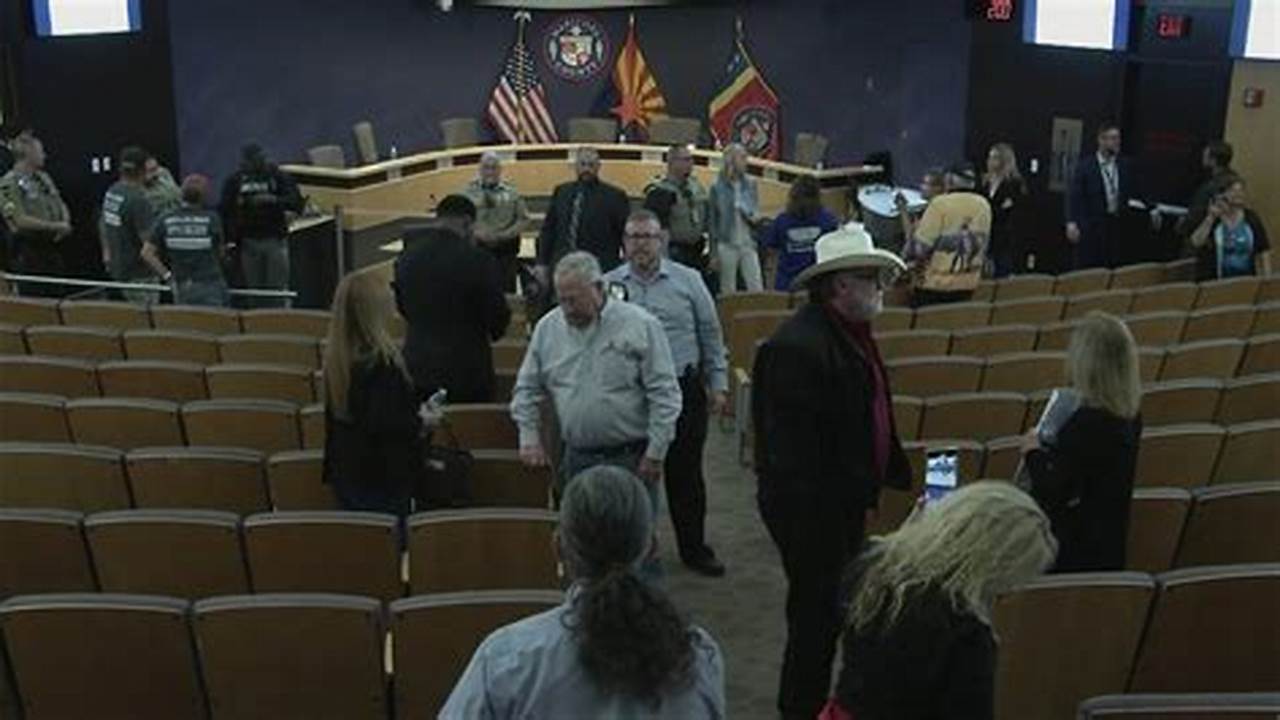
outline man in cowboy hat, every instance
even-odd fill
[[[862,225],[851,223],[816,240],[816,262],[796,277],[792,289],[807,287],[810,301],[787,320],[758,351],[753,370],[752,418],[756,434],[755,465],[758,478],[758,508],[779,551],[788,580],[787,615],[788,634],[777,704],[784,717],[815,717],[828,697],[832,662],[840,629],[840,582],[844,568],[861,551],[866,517],[875,511],[881,486],[909,488],[911,468],[895,431],[888,379],[869,325],[882,306],[883,288],[906,266],[898,256],[876,247]]]

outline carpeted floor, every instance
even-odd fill
[[[728,717],[736,719],[776,718],[775,701],[779,668],[785,632],[783,612],[785,592],[785,580],[778,555],[760,519],[755,504],[755,475],[737,462],[735,440],[731,432],[723,432],[713,420],[704,461],[708,487],[707,538],[729,569],[725,578],[704,578],[683,567],[675,552],[669,517],[664,517],[660,531],[668,589],[677,606],[718,640],[725,660]]]

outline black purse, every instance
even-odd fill
[[[473,454],[461,447],[446,418],[432,433],[424,447],[424,473],[415,491],[415,499],[418,511],[441,510],[470,507],[474,502],[471,484],[471,469],[474,463]],[[433,442],[437,435],[442,435],[445,445]]]

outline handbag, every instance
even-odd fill
[[[424,473],[414,493],[418,511],[469,507],[474,503],[471,483],[471,470],[475,460],[471,452],[461,447],[447,419],[444,419],[432,434],[424,449]],[[447,444],[433,443],[438,431]]]

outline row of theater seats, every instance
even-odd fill
[[[0,323],[23,326],[46,325],[88,326],[129,330],[155,329],[164,330],[187,330],[218,335],[245,333],[263,333],[299,335],[322,338],[327,335],[331,313],[322,310],[272,309],[239,310],[185,305],[144,305],[115,301],[62,301],[12,296],[0,297]]]
[[[309,511],[259,513],[243,517],[229,512],[189,509],[108,511],[87,515],[67,510],[0,508],[0,598],[20,594],[93,591],[176,596],[190,599],[229,594],[284,592],[338,593],[376,597],[387,602],[411,594],[488,590],[560,588],[552,539],[557,516],[547,509],[493,508],[423,512],[408,517],[403,536],[396,516],[365,512]],[[408,549],[402,564],[401,548]]]
[[[213,717],[219,720],[310,720],[321,718],[424,720],[435,717],[479,642],[495,628],[558,605],[564,596],[558,591],[521,590],[434,594],[399,599],[386,604],[372,597],[333,594],[277,593],[212,597],[192,602],[174,597],[79,593],[17,596],[0,603],[0,627],[16,687],[6,688],[6,675],[0,671],[0,717],[14,717],[19,702],[27,720],[62,720],[85,717],[154,720]]]
[[[267,511],[336,510],[337,502],[322,478],[323,453],[318,450],[289,451],[270,454],[234,447],[150,447],[126,452],[97,446],[9,442],[0,444],[0,508],[55,508],[85,512],[110,510],[191,508],[219,510],[244,515]],[[524,467],[515,450],[476,450],[469,474],[474,507],[546,509],[551,479],[548,469]]]
[[[1080,703],[1078,720],[1105,720],[1111,718],[1130,720],[1272,720],[1280,715],[1280,692],[1262,693],[1184,693],[1162,694],[1120,694],[1099,696]]]

